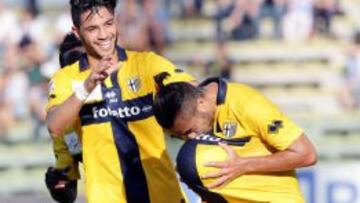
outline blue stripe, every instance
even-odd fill
[[[119,70],[116,71],[110,75],[110,77],[113,87],[120,90],[119,84],[117,80],[118,78],[118,76]],[[120,93],[121,94],[121,90]],[[120,96],[121,99],[121,95]]]
[[[127,203],[150,203],[150,200],[146,178],[142,165],[139,151],[139,147],[132,132],[128,128],[127,124],[121,121],[122,120],[119,120],[111,122],[116,146],[120,160],[122,174],[123,176],[123,183],[125,187],[126,195],[127,199]]]
[[[139,147],[133,134],[129,129],[127,125],[127,121],[125,120],[114,117],[113,116],[111,124],[114,136],[116,146],[120,160],[121,167],[126,194],[127,199],[127,203],[150,203],[150,199],[148,189],[147,182],[144,170],[142,166],[140,154]],[[119,102],[122,100],[121,95],[121,91],[119,88],[118,79],[113,81],[113,85],[115,89],[118,89],[119,93],[116,94],[117,98]],[[142,101],[148,101],[145,99],[135,100],[130,101],[131,104],[135,104],[140,105]],[[113,107],[115,109],[121,107],[116,103],[109,103],[108,105]],[[107,94],[106,93],[103,88],[103,95]]]
[[[105,102],[100,102],[98,103],[90,104],[86,104],[81,108],[80,115],[81,125],[84,126],[94,124],[109,122],[111,121],[111,117],[107,116],[108,117],[103,117],[97,116],[99,117],[94,117],[94,115],[93,111],[96,109],[98,109],[107,108]]]
[[[79,67],[80,71],[83,71],[87,69],[88,67],[89,69],[89,64],[87,55],[86,53],[82,55],[79,61]],[[127,55],[125,50],[119,46],[118,47],[117,44],[115,48],[118,56],[119,61],[126,61],[127,59]]]
[[[212,135],[203,135],[195,138],[197,143],[211,145],[218,145],[220,141],[221,142],[227,143],[228,145],[235,146],[243,146],[247,143],[250,142],[251,138],[250,136],[248,137],[241,138],[225,139]]]
[[[117,95],[118,104],[114,105],[109,105],[110,101],[102,102],[91,104],[87,104],[83,106],[80,112],[81,123],[83,126],[100,123],[109,122],[113,119],[120,119],[124,122],[135,121],[143,120],[153,116],[152,101],[153,101],[152,94],[148,94],[148,95],[131,100],[121,101]],[[118,90],[112,89],[116,94],[121,94]],[[106,94],[106,90],[102,90],[104,95]]]
[[[152,105],[152,94],[147,95],[142,97],[126,101],[122,101],[121,90],[118,83],[118,72],[115,72],[110,75],[112,81],[113,87],[107,89],[103,83],[101,89],[104,101],[92,104],[87,104],[82,107],[80,114],[81,122],[82,126],[101,123],[110,123],[113,133],[123,177],[123,183],[126,191],[127,203],[150,203],[150,199],[148,189],[145,173],[142,166],[139,147],[133,134],[128,127],[128,122],[142,120],[153,116]]]
[[[227,203],[227,201],[219,194],[210,191],[203,185],[201,180],[198,174],[196,163],[196,149],[199,142],[196,140],[188,140],[181,148],[178,154],[177,159],[177,169],[182,181],[186,183],[189,187],[201,197],[202,201],[206,201],[208,203]]]

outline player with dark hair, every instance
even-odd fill
[[[82,42],[86,53],[81,57],[79,61],[58,71],[52,78],[47,109],[47,125],[51,135],[55,137],[61,136],[69,129],[74,129],[79,136],[82,144],[83,162],[86,180],[85,185],[85,192],[88,203],[110,203],[117,202],[140,203],[160,203],[185,202],[177,177],[166,148],[163,130],[156,121],[152,111],[153,95],[156,85],[153,78],[162,72],[166,72],[171,76],[164,82],[169,83],[176,81],[193,81],[193,77],[179,70],[170,62],[162,57],[150,52],[136,52],[128,51],[116,45],[117,37],[117,29],[114,14],[116,0],[71,0],[71,13],[74,25],[73,31]]]
[[[212,78],[205,81],[197,87],[185,82],[172,83],[164,86],[161,81],[168,74],[164,74],[158,80],[159,89],[154,99],[154,113],[160,125],[178,135],[187,135],[193,133],[200,134],[207,133],[187,141],[182,147],[177,158],[177,167],[182,180],[208,203],[245,202],[300,203],[305,202],[300,192],[294,169],[315,164],[316,160],[316,154],[315,149],[302,130],[266,98],[255,90],[245,85],[236,83],[230,83],[218,78]]]
[[[60,203],[72,203],[76,200],[77,192],[77,179],[80,178],[78,166],[82,160],[81,149],[81,145],[76,134],[74,133],[68,133],[63,137],[54,138],[53,143],[53,148],[56,160],[56,164],[55,167],[49,167],[45,175],[45,183],[53,199]],[[66,35],[60,46],[59,60],[61,68],[75,63],[84,53],[81,41],[72,33]]]
[[[65,37],[59,48],[59,59],[60,67],[62,68],[64,67],[72,64],[79,60],[80,58],[84,53],[84,49],[81,40],[77,38],[75,34],[74,33],[70,33],[65,36]]]

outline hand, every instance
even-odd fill
[[[213,189],[222,186],[224,186],[236,178],[246,173],[246,159],[242,158],[236,154],[236,152],[229,146],[225,143],[219,143],[219,146],[223,148],[227,153],[229,158],[225,161],[221,162],[211,162],[205,163],[205,165],[203,166],[210,167],[214,167],[219,169],[218,171],[211,173],[206,174],[201,177],[203,179],[212,179],[217,178],[214,182],[207,186],[208,188]]]
[[[45,175],[45,182],[48,189],[50,193],[54,200],[58,201],[60,203],[72,203],[75,201],[77,194],[77,181],[75,180],[69,180],[69,179],[66,174],[70,169],[70,167],[63,169],[58,169],[51,167],[49,167]]]
[[[84,84],[86,91],[90,93],[96,86],[96,85],[101,83],[107,78],[109,74],[109,73],[106,71],[112,67],[111,58],[109,57],[104,57],[104,58],[100,60],[98,64],[92,70],[92,71],[86,80]]]

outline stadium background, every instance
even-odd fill
[[[360,35],[357,31],[360,27],[360,0],[159,0],[120,0],[120,5],[117,11],[119,19],[120,43],[126,48],[138,50],[153,50],[165,56],[200,79],[216,75],[252,85],[271,98],[285,112],[302,126],[315,144],[319,154],[319,162],[315,167],[298,171],[303,192],[309,203],[360,203],[360,120],[358,106],[360,102]],[[43,182],[45,169],[54,162],[50,139],[43,124],[48,79],[58,67],[58,58],[57,47],[63,36],[72,27],[67,0],[0,0],[0,202],[52,202]],[[167,138],[173,156],[181,142],[172,138]],[[81,188],[79,202],[83,202],[83,192]]]

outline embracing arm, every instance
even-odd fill
[[[219,171],[205,175],[205,178],[219,178],[209,187],[217,187],[226,183],[244,174],[254,173],[288,171],[315,164],[317,159],[315,148],[299,126],[281,112],[271,101],[254,90],[247,89],[253,95],[251,100],[245,105],[238,107],[243,107],[241,114],[242,121],[251,126],[256,135],[264,143],[268,146],[272,147],[271,153],[257,156],[252,156],[240,157],[231,147],[224,144],[220,144],[228,154],[228,159],[222,162],[211,163],[207,165],[221,169]]]
[[[314,147],[304,133],[299,138],[295,140],[293,144],[291,144],[288,148],[283,151],[279,151],[267,156],[254,157],[244,158],[244,165],[245,173],[261,172],[276,171],[282,171],[291,170],[302,167],[310,166],[315,164],[317,160],[316,152]]]
[[[223,185],[242,175],[250,173],[263,172],[272,172],[293,170],[297,168],[313,165],[317,162],[317,157],[315,149],[304,133],[300,137],[293,142],[288,148],[282,151],[278,151],[270,155],[254,157],[240,157],[231,147],[224,143],[220,143],[220,145],[228,154],[228,160],[221,162],[215,162],[207,163],[206,166],[220,168],[216,172],[207,174],[202,177],[203,179],[212,178],[219,178],[207,187],[211,188],[215,188]]]

